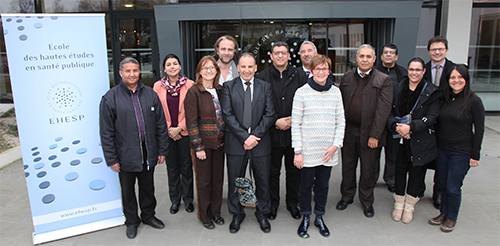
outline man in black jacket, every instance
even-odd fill
[[[298,219],[301,217],[297,207],[299,202],[300,170],[294,166],[293,162],[294,156],[294,151],[291,145],[291,112],[295,91],[307,82],[307,76],[303,70],[288,65],[288,61],[290,56],[289,47],[286,42],[280,41],[273,44],[270,56],[274,64],[260,73],[256,77],[271,84],[273,95],[273,100],[277,119],[271,131],[270,130],[272,142],[270,179],[269,183],[271,202],[271,209],[267,217],[273,221],[276,217],[280,199],[279,191],[280,189],[280,176],[281,166],[283,155],[285,158],[286,184],[286,206],[293,218]]]
[[[407,69],[397,64],[396,62],[398,59],[398,50],[397,46],[391,43],[387,43],[389,44],[384,45],[383,50],[380,61],[375,68],[380,71],[390,76],[393,86],[393,88],[408,75]],[[385,162],[384,173],[383,177],[385,181],[390,192],[394,192],[395,188],[395,158],[393,146],[384,146],[385,156]],[[377,164],[375,164],[376,169],[375,173],[376,177],[376,181],[378,180],[380,171],[380,159]],[[392,139],[392,135],[388,134],[388,141]]]
[[[448,50],[448,42],[446,38],[442,36],[436,36],[429,39],[427,47],[429,55],[431,59],[428,63],[425,64],[425,70],[424,79],[433,83],[438,86],[442,89],[445,84],[449,82],[446,79],[446,74],[449,69],[455,66],[456,64],[446,58]],[[437,170],[434,175],[434,182],[432,200],[433,198],[433,204],[436,209],[440,209],[441,203],[441,185],[439,181]],[[434,161],[428,164],[430,169],[435,169],[435,163]],[[422,197],[425,190],[423,186]]]
[[[102,98],[100,105],[100,129],[101,143],[105,159],[108,166],[119,174],[122,198],[123,212],[125,216],[126,234],[129,239],[135,238],[138,226],[142,222],[158,229],[164,228],[163,222],[155,217],[156,200],[154,193],[154,171],[157,163],[163,163],[168,153],[168,132],[160,100],[152,88],[143,85],[139,78],[140,70],[138,61],[133,58],[127,57],[121,61],[119,73],[123,81],[108,91]],[[139,190],[139,203],[141,210],[141,218],[139,218],[135,190],[136,179],[138,180]]]

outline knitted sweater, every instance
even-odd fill
[[[304,163],[304,167],[312,167],[321,165],[330,166],[338,165],[338,149],[336,152],[333,159],[327,163],[322,160],[324,152],[330,147],[334,145],[340,149],[343,143],[345,124],[344,108],[340,91],[338,87],[333,86],[327,91],[320,92],[312,89],[307,83],[296,91],[293,102],[292,115],[292,146],[295,151],[302,150]]]

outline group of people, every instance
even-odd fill
[[[288,63],[290,56],[287,42],[273,42],[270,54],[273,65],[257,74],[257,61],[251,53],[238,54],[238,43],[233,37],[226,35],[219,38],[214,45],[217,60],[211,56],[203,56],[197,65],[195,82],[181,75],[181,61],[175,54],[168,54],[163,61],[165,77],[155,83],[152,89],[139,80],[140,68],[136,59],[126,58],[121,61],[119,73],[122,81],[103,96],[100,106],[101,143],[107,164],[119,174],[127,238],[135,238],[140,222],[158,229],[164,228],[164,223],[155,216],[154,173],[156,165],[166,162],[172,214],[178,213],[182,201],[187,212],[194,212],[194,179],[196,184],[198,218],[206,229],[226,223],[221,213],[225,161],[227,165],[228,185],[227,206],[232,218],[229,228],[230,233],[237,233],[246,216],[236,191],[235,179],[244,176],[249,168],[255,184],[256,207],[255,216],[263,232],[271,232],[270,221],[276,218],[280,202],[280,174],[283,162],[285,166],[286,186],[285,205],[292,218],[302,220],[296,232],[300,237],[307,238],[312,213],[316,214],[313,223],[326,238],[330,233],[324,219],[332,167],[342,162],[341,200],[336,204],[336,210],[344,210],[352,203],[358,186],[358,195],[365,217],[374,217],[374,188],[379,175],[381,149],[385,146],[384,180],[395,199],[392,220],[408,223],[412,222],[414,207],[425,192],[425,175],[428,168],[435,168],[434,204],[440,206],[440,214],[428,222],[433,225],[441,225],[441,230],[447,232],[454,230],[461,201],[461,186],[469,168],[479,166],[479,154],[484,131],[484,108],[480,99],[470,90],[470,80],[466,66],[454,64],[446,58],[448,43],[444,37],[436,36],[429,40],[428,49],[431,61],[427,63],[417,57],[410,60],[406,69],[396,64],[398,51],[393,43],[384,46],[379,65],[375,67],[376,51],[370,44],[363,44],[356,50],[357,68],[344,74],[338,88],[334,83],[331,58],[318,54],[314,42],[304,41],[300,47],[301,68],[293,67]],[[138,183],[140,218],[135,190],[136,179]],[[356,177],[358,160],[360,164],[360,178]]]

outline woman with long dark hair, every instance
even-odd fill
[[[191,142],[191,146],[196,157],[196,161],[194,161],[198,202],[198,217],[206,229],[215,229],[214,222],[219,225],[224,225],[224,220],[221,216],[221,211],[224,173],[224,155],[223,151],[224,137],[224,123],[219,98],[221,87],[219,84],[220,70],[215,59],[211,56],[205,56],[199,61],[196,71],[196,81],[194,86],[189,89],[186,96],[185,105],[187,126]]]
[[[158,95],[162,104],[168,128],[169,140],[169,153],[166,159],[169,188],[169,194],[172,204],[170,208],[170,213],[174,214],[178,212],[181,199],[185,204],[185,210],[190,213],[194,211],[193,200],[193,172],[189,144],[189,140],[185,117],[184,102],[188,89],[192,86],[194,82],[186,77],[180,75],[181,67],[179,58],[174,54],[168,54],[163,61],[163,66],[166,76],[161,79],[154,84],[153,89]]]
[[[441,225],[442,232],[449,232],[453,231],[455,227],[462,198],[461,193],[464,178],[471,167],[476,167],[479,165],[480,151],[484,133],[485,110],[481,99],[474,94],[470,88],[470,80],[468,70],[465,65],[457,65],[447,72],[448,83],[443,87],[444,97],[441,104],[437,127],[438,153],[438,157],[436,161],[437,170],[442,187],[442,199],[440,213],[438,216],[429,220],[430,225]]]
[[[387,122],[387,129],[392,132],[393,139],[388,141],[394,151],[396,163],[395,178],[394,209],[392,215],[393,220],[408,223],[412,222],[414,208],[419,199],[419,195],[425,180],[426,164],[434,160],[437,156],[436,141],[436,137],[434,133],[434,124],[439,114],[439,101],[441,94],[438,87],[429,82],[424,79],[425,69],[424,61],[420,57],[415,57],[408,62],[408,77],[401,81],[394,89],[393,105],[392,110]]]

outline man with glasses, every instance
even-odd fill
[[[220,69],[220,73],[219,84],[221,85],[225,82],[233,79],[239,76],[236,64],[234,61],[234,59],[238,52],[239,46],[237,42],[233,37],[228,35],[224,35],[217,39],[216,44],[215,42],[214,49],[216,54],[218,58],[217,62]]]
[[[345,210],[353,201],[356,191],[356,172],[358,160],[360,160],[359,199],[363,207],[364,215],[369,218],[373,217],[375,212],[373,208],[375,180],[375,165],[380,154],[380,148],[386,144],[386,122],[392,108],[393,92],[391,77],[373,68],[376,58],[374,48],[368,44],[362,44],[357,51],[357,68],[345,73],[341,79],[340,88],[342,94],[346,123],[344,141],[342,152],[342,177],[341,190],[342,198],[336,206],[336,210]]]
[[[394,88],[403,78],[408,77],[408,73],[405,67],[395,64],[398,59],[398,50],[397,46],[391,43],[389,43],[383,46],[383,53],[381,56],[381,60],[375,68],[384,73],[390,76]],[[383,178],[387,185],[389,191],[393,193],[395,190],[395,155],[393,154],[395,150],[392,150],[390,144],[384,148],[385,152],[385,162],[384,173]],[[375,177],[377,183],[379,175],[380,169],[380,158],[375,166],[376,168]],[[388,138],[392,139],[392,135],[388,134]]]
[[[291,115],[293,99],[296,90],[306,83],[308,77],[303,71],[288,64],[290,56],[288,44],[282,41],[273,43],[270,57],[273,62],[272,66],[259,73],[256,77],[271,84],[273,95],[273,100],[277,119],[270,131],[272,141],[271,162],[270,178],[269,183],[271,203],[271,209],[269,214],[267,214],[268,219],[275,220],[280,201],[280,176],[281,166],[283,155],[285,158],[286,184],[286,206],[292,217],[296,219],[300,219],[300,213],[298,208],[299,198],[300,170],[294,166],[293,162],[294,156],[294,151],[291,145]]]
[[[438,86],[442,89],[445,84],[449,82],[446,79],[446,74],[449,69],[455,66],[456,64],[446,58],[448,51],[448,42],[446,38],[442,36],[436,36],[429,39],[427,47],[429,55],[431,59],[425,66],[426,71],[424,75],[424,79],[433,83]],[[440,209],[441,203],[441,186],[435,166],[435,162],[434,161],[428,164],[429,168],[436,170],[434,176],[434,182],[432,200],[433,198],[433,204],[436,209]],[[422,190],[421,198],[425,190],[425,185]]]

